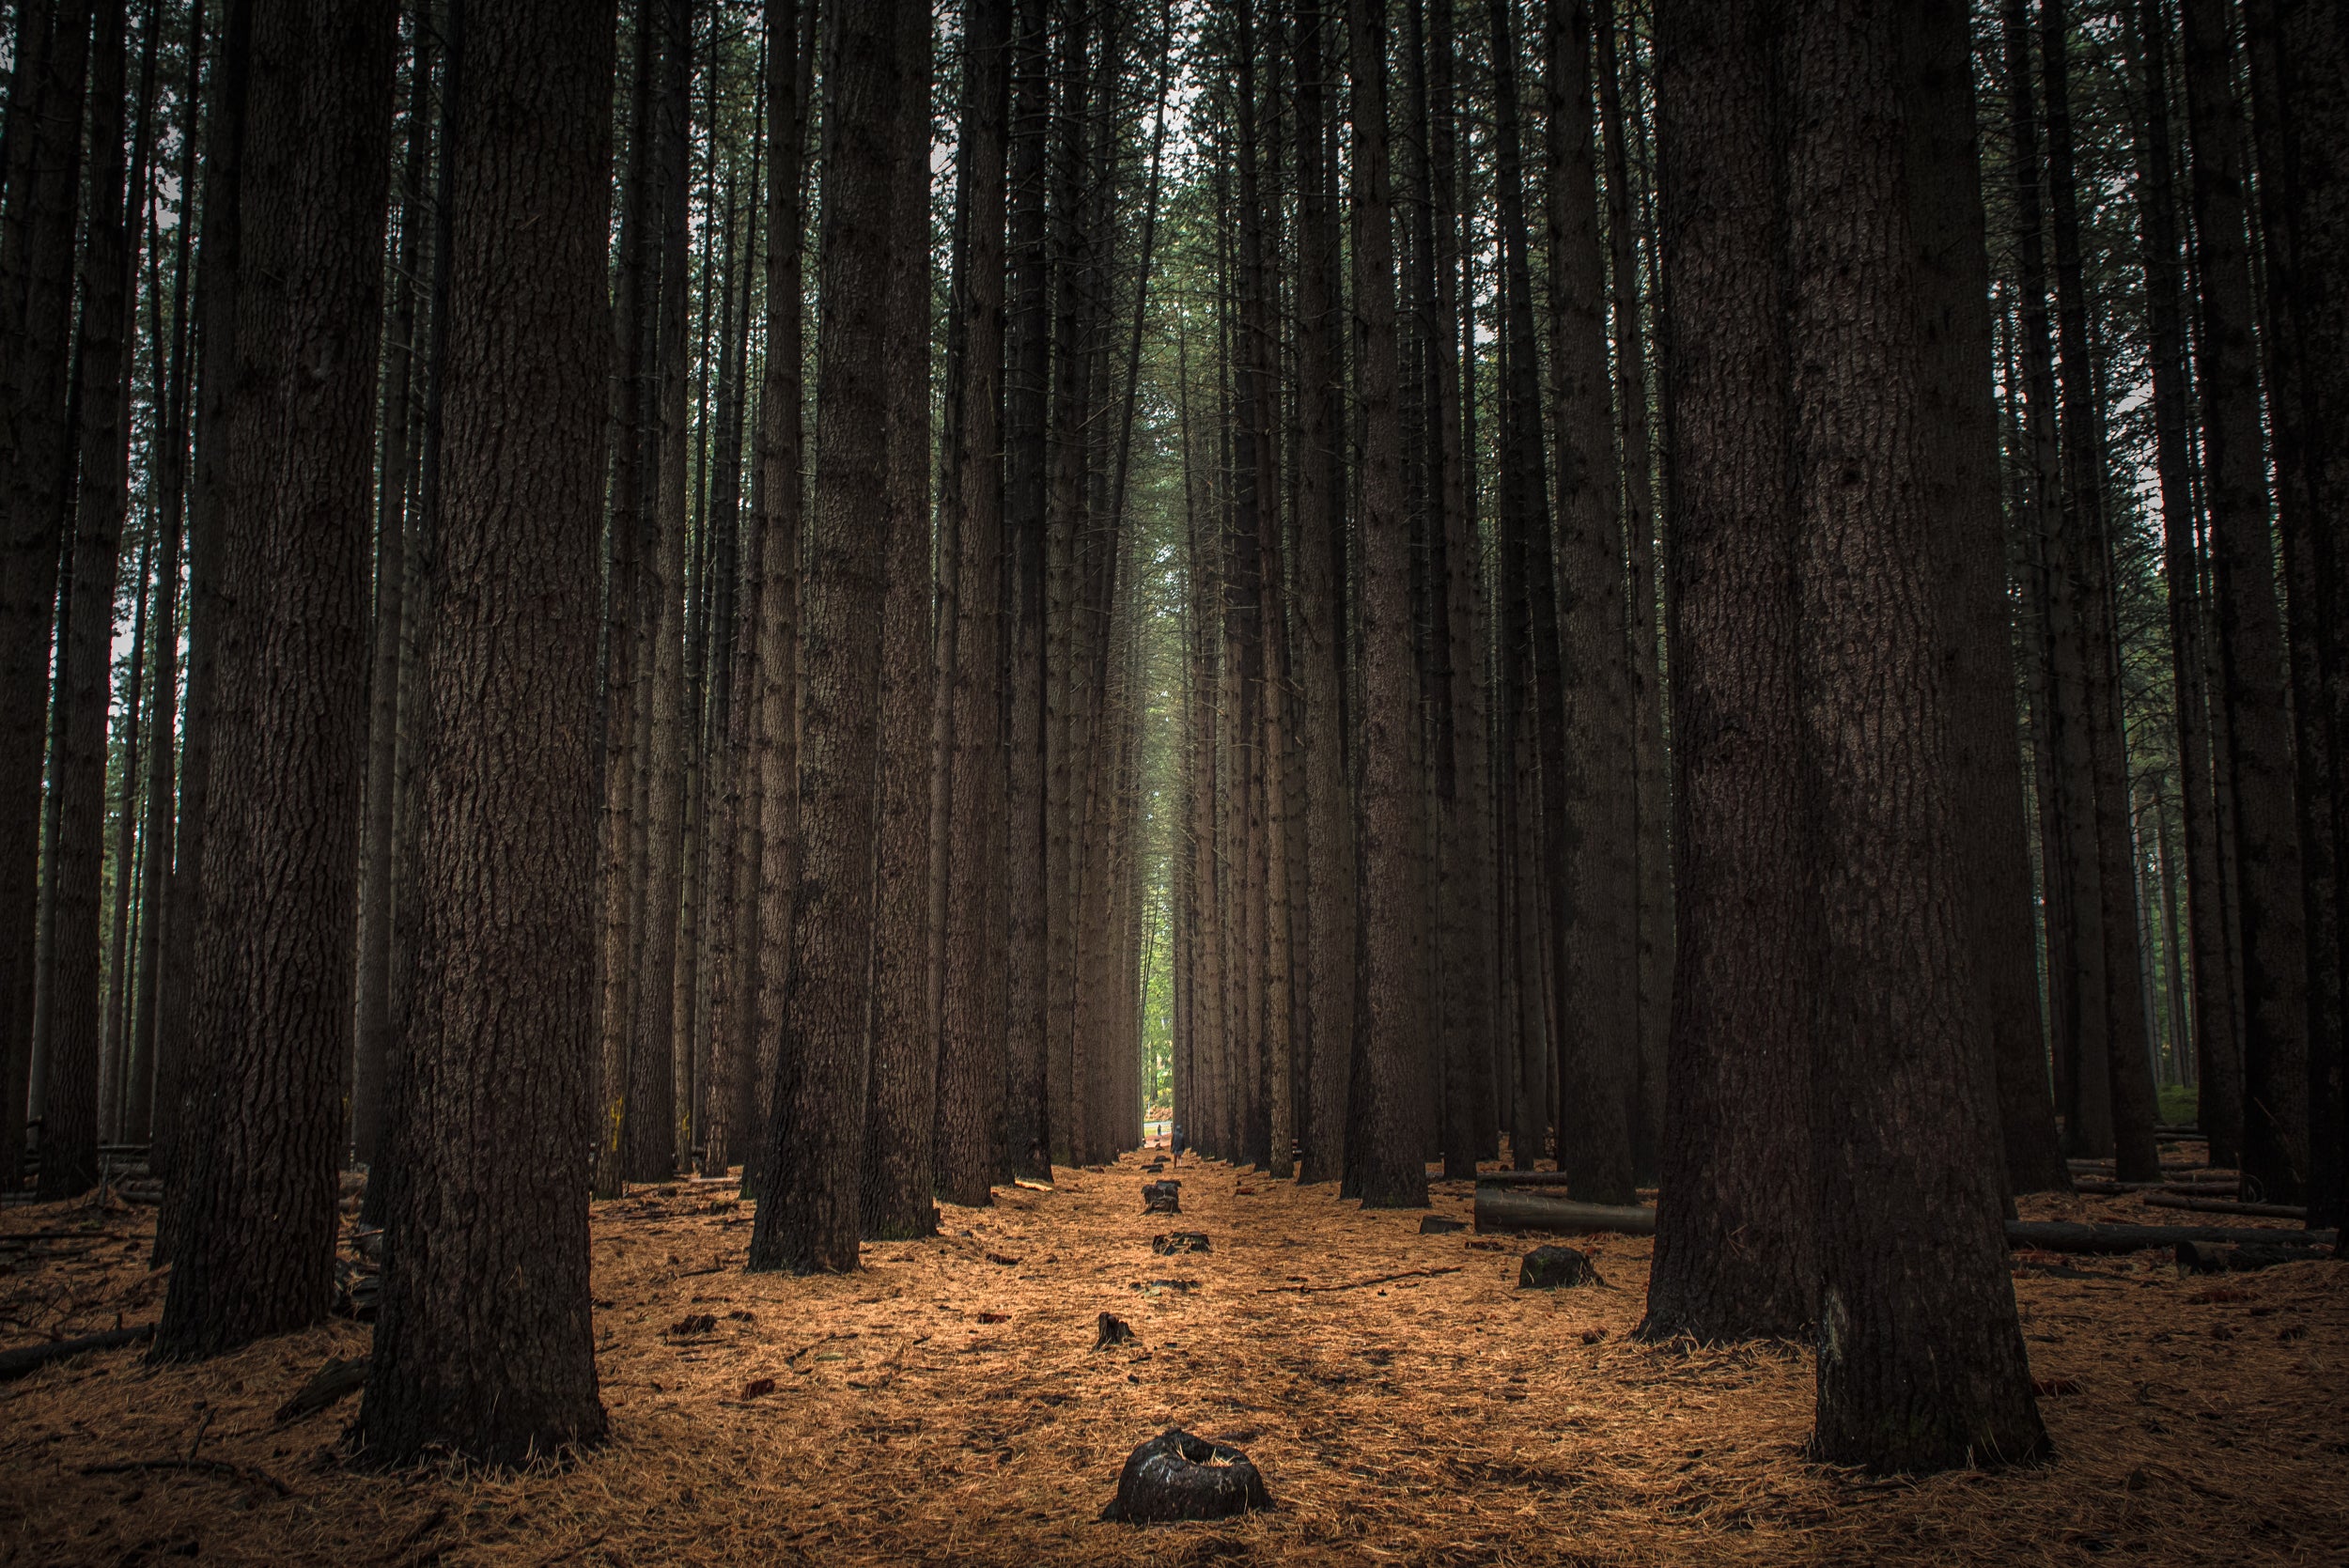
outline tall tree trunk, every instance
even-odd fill
[[[628,160],[620,194],[617,285],[614,305],[616,355],[615,400],[604,594],[601,767],[605,792],[602,887],[604,929],[600,956],[599,1110],[596,1120],[595,1195],[605,1199],[620,1195],[626,1166],[640,942],[637,795],[644,761],[637,744],[639,708],[648,698],[638,681],[643,516],[651,477],[646,463],[648,385],[657,357],[658,261],[653,239],[659,215],[654,191],[655,93],[661,33],[655,22],[668,0],[639,0],[636,9]]]
[[[840,7],[828,16],[825,121],[825,195],[819,287],[817,474],[806,557],[799,883],[787,921],[763,938],[770,942],[787,928],[791,955],[767,1147],[749,1262],[754,1270],[847,1271],[857,1266],[874,894],[872,886],[881,631],[890,526],[876,525],[868,508],[890,482],[885,344],[898,156],[904,117],[926,113],[907,52],[906,0],[863,8]]]
[[[1673,782],[1677,938],[1657,1241],[1642,1336],[1714,1342],[1799,1335],[1812,1320],[1818,1238],[1799,1195],[1811,1189],[1810,1074],[1821,917],[1806,874],[1803,706],[1794,574],[1798,517],[1783,457],[1794,435],[1785,387],[1791,361],[1783,317],[1783,218],[1774,165],[1787,132],[1772,7],[1762,0],[1714,0],[1667,12],[1656,37],[1657,150],[1664,288],[1672,303],[1660,337],[1664,394],[1672,410],[1666,606],[1674,709]]]
[[[803,250],[804,152],[811,102],[817,5],[791,2],[768,8],[770,195],[766,258],[767,347],[757,443],[757,543],[762,579],[757,639],[754,745],[759,860],[753,939],[756,971],[744,982],[752,990],[753,1052],[744,1064],[738,1105],[746,1189],[754,1188],[769,1149],[790,976],[794,966],[792,910],[800,877],[800,615],[803,543]]]
[[[235,372],[228,415],[210,833],[202,864],[206,908],[239,909],[237,921],[210,921],[199,934],[182,1168],[167,1198],[174,1269],[156,1342],[160,1356],[202,1357],[318,1321],[330,1305],[336,1216],[334,1171],[342,1125],[337,1098],[352,1018],[355,865],[365,734],[365,617],[375,394],[397,11],[389,3],[314,8],[258,0],[252,23],[253,90],[246,122]]]
[[[2349,461],[2332,437],[2349,419],[2349,32],[2337,9],[2298,0],[2248,0],[2245,11],[2257,137],[2270,392],[2269,412],[2292,602],[2293,661],[2309,952],[2310,1223],[2337,1222],[2349,1209],[2349,1088],[2344,1082],[2345,1004],[2349,1002],[2349,929],[2339,913],[2342,847],[2349,840],[2349,780],[2344,780],[2343,745],[2349,738],[2349,634],[2341,621],[2349,601],[2349,553],[2338,537],[2338,520],[2349,513]]]
[[[450,9],[450,271],[440,573],[425,680],[420,941],[415,948],[380,1316],[360,1425],[370,1455],[397,1466],[437,1451],[508,1467],[603,1436],[590,1321],[586,1125],[594,1096],[599,794],[593,766],[599,562],[593,519],[602,486],[609,317],[605,305],[614,37],[612,7],[537,0],[478,8],[454,0]],[[527,1280],[528,1289],[482,1289],[499,1278]]]
[[[642,923],[637,943],[633,1039],[630,1046],[624,1169],[629,1179],[649,1181],[670,1177],[677,1170],[674,980],[677,962],[683,844],[685,725],[682,610],[688,530],[690,90],[692,72],[693,0],[660,0],[663,33],[655,182],[661,222],[657,377],[648,471],[655,476],[640,591],[638,636],[651,641],[638,658],[639,675],[650,675],[637,733],[648,751],[641,759]]]
[[[2009,1193],[2070,1189],[2047,1080],[2030,908],[2032,893],[2006,584],[2007,546],[2000,484],[1985,223],[1980,179],[1968,15],[1958,0],[1935,0],[1914,8],[1902,35],[1910,231],[1921,344],[1919,480],[1927,503],[1945,522],[1935,530],[1946,595],[1944,670],[1951,703],[1955,831],[1971,862],[1960,906],[1963,970],[1975,999],[1995,1091],[1999,1156]]]
[[[2160,0],[2139,0],[2133,41],[2143,91],[2132,122],[2155,421],[2155,462],[2161,501],[2176,743],[2184,828],[2194,998],[2192,1027],[2201,1093],[2199,1125],[2209,1140],[2213,1165],[2234,1168],[2241,1136],[2241,1069],[2225,937],[2225,893],[2220,874],[2201,629],[2189,383],[2187,374],[2168,80],[2170,36]]]
[[[2068,31],[2062,0],[2041,0],[2041,65],[2046,90],[2049,215],[2053,231],[2063,461],[2063,520],[2077,567],[2077,615],[2082,633],[2088,791],[2092,809],[2094,874],[2102,958],[2103,1038],[2083,1049],[2082,1071],[2100,1044],[2106,1075],[2118,1171],[2123,1180],[2156,1180],[2158,1161],[2152,1132],[2154,1102],[2145,1048],[2147,1022],[2142,990],[2128,793],[2105,439],[2090,339],[2069,102]]]
[[[53,788],[59,800],[48,867],[55,906],[49,986],[54,999],[43,1105],[39,1192],[48,1200],[74,1196],[96,1182],[101,1122],[101,884],[103,874],[108,728],[117,584],[128,495],[129,320],[122,121],[127,54],[126,0],[100,0],[92,37],[90,212],[83,261],[81,328],[76,352],[80,426],[79,482],[70,571],[68,631],[57,663],[58,743],[53,754]]]
[[[1347,1145],[1357,1153],[1364,1207],[1422,1207],[1427,1203],[1423,1093],[1409,1080],[1416,1045],[1409,1032],[1418,1019],[1409,939],[1422,822],[1403,730],[1414,712],[1408,598],[1407,526],[1402,503],[1386,70],[1387,31],[1380,0],[1348,0],[1353,147],[1351,200],[1358,393],[1363,414],[1360,464],[1362,576],[1360,627],[1364,695],[1359,793],[1362,863],[1362,1073]]]
[[[1048,1059],[1047,910],[1051,893],[1048,842],[1046,627],[1049,399],[1050,393],[1050,259],[1046,244],[1052,87],[1046,0],[1019,0],[1013,62],[1015,106],[1010,132],[1007,350],[1004,391],[1005,747],[1003,861],[1006,1105],[1003,1146],[1015,1172],[1047,1178],[1066,1131],[1054,1126]],[[975,1184],[960,1188],[975,1201]]]
[[[1548,268],[1552,368],[1557,387],[1557,588],[1563,657],[1560,693],[1565,715],[1566,883],[1561,907],[1559,1016],[1574,1021],[1561,1035],[1560,1163],[1585,1202],[1627,1203],[1635,1200],[1632,1153],[1639,1066],[1637,792],[1623,528],[1610,389],[1604,269],[1591,122],[1591,19],[1585,0],[1548,0],[1546,29]]]
[[[1924,473],[1929,376],[1914,287],[1904,108],[1916,112],[1901,67],[1900,19],[1864,4],[1823,0],[1797,8],[1789,46],[1787,316],[1798,531],[1796,553],[1806,773],[1813,790],[1808,847],[1822,925],[1811,1100],[1820,1271],[1818,1397],[1811,1452],[1828,1461],[1894,1472],[2037,1460],[2046,1450],[2007,1273],[1998,1171],[1987,1159],[1995,1098],[1968,972],[1948,681],[1939,669],[1946,643],[1934,536],[1952,525]]]
[[[1641,323],[1638,224],[1634,215],[1613,0],[1594,0],[1591,7],[1606,178],[1616,427],[1628,563],[1628,677],[1631,689],[1632,763],[1636,798],[1634,854],[1637,994],[1637,1088],[1632,1137],[1634,1169],[1648,1180],[1661,1162],[1666,1096],[1666,1063],[1673,936],[1669,831],[1670,796],[1664,738],[1648,392]]]
[[[1299,425],[1296,460],[1294,626],[1305,769],[1309,868],[1305,903],[1310,928],[1301,966],[1310,1028],[1296,1048],[1305,1066],[1306,1094],[1297,1113],[1303,1154],[1301,1181],[1336,1181],[1346,1169],[1346,1112],[1354,1027],[1357,871],[1346,751],[1342,646],[1346,619],[1342,509],[1344,418],[1338,224],[1330,195],[1330,32],[1336,20],[1317,0],[1310,0],[1296,18],[1296,157],[1299,217],[1296,349]]]
[[[956,308],[964,334],[952,424],[955,487],[941,498],[958,536],[952,671],[950,807],[946,841],[945,943],[932,1173],[939,1194],[952,1203],[982,1204],[1004,1160],[1008,1079],[1004,974],[993,959],[989,904],[1006,874],[1006,811],[998,745],[1006,642],[1001,606],[1003,583],[1006,115],[1011,71],[1014,0],[966,0],[957,226],[963,250]],[[1034,247],[1042,221],[1040,73],[1022,71],[1019,125],[1021,243]],[[1034,1138],[1007,1149],[1020,1175],[1037,1173]],[[1022,25],[1020,60],[1030,65],[1039,40]],[[1041,257],[1029,248],[1021,253],[1026,282]]]
[[[2198,281],[2197,342],[2207,501],[2230,751],[2220,761],[2232,775],[2243,948],[2245,1116],[2241,1159],[2247,1195],[2290,1203],[2304,1200],[2308,1172],[2308,952],[2300,845],[2294,796],[2294,746],[2268,499],[2245,191],[2248,172],[2243,106],[2234,87],[2237,65],[2225,0],[2185,0],[2182,8],[2189,124],[2195,272]]]
[[[882,496],[890,551],[882,634],[870,1060],[861,1205],[863,1233],[875,1238],[906,1239],[935,1233],[932,1168],[938,1046],[930,974],[931,857],[945,851],[932,837],[933,716],[937,698],[929,492],[930,427],[929,116],[926,112],[902,116],[885,176],[894,190],[882,352],[887,399],[888,469]],[[931,85],[931,26],[928,7],[907,7],[900,11],[901,92],[926,105]],[[940,574],[950,579],[957,567],[958,540],[941,540]]]
[[[82,131],[88,76],[91,0],[26,0],[20,6],[8,115],[6,209],[0,219],[0,1165],[11,1186],[22,1168],[33,1034],[50,658],[71,453],[66,393],[72,336],[76,231],[82,184]]]

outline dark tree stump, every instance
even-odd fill
[[[1456,1233],[1467,1228],[1464,1221],[1439,1216],[1428,1216],[1423,1219],[1418,1234],[1425,1234]]]
[[[1219,1519],[1273,1506],[1258,1470],[1241,1451],[1174,1429],[1138,1447],[1121,1470],[1116,1498],[1101,1514],[1102,1520],[1143,1523]]]
[[[1546,1245],[1526,1255],[1521,1264],[1519,1288],[1545,1290],[1604,1283],[1587,1257],[1575,1249]]]
[[[1143,1184],[1143,1190],[1145,1205],[1145,1214],[1179,1214],[1179,1181],[1171,1179]]]
[[[1204,1253],[1211,1250],[1210,1238],[1204,1233],[1174,1232],[1153,1236],[1152,1247],[1154,1254],[1164,1256],[1193,1252]]]
[[[1093,1349],[1097,1351],[1134,1341],[1135,1335],[1129,1325],[1113,1314],[1104,1312],[1097,1317],[1097,1338]]]

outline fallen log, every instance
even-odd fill
[[[2332,1251],[2302,1245],[2266,1245],[2257,1244],[2225,1245],[2184,1241],[2175,1250],[2180,1271],[2204,1274],[2252,1271],[2288,1263],[2331,1259]]]
[[[2337,1232],[2206,1226],[2169,1226],[2011,1220],[2004,1225],[2010,1248],[2077,1253],[2124,1253],[2149,1250],[2169,1250],[2185,1241],[2228,1244],[2274,1244],[2331,1245]]]
[[[2146,1194],[2141,1200],[2150,1206],[2206,1213],[2305,1219],[2306,1208],[2301,1205],[2251,1202],[2156,1192]]]
[[[145,1341],[154,1334],[153,1325],[116,1329],[67,1340],[0,1352],[0,1383],[24,1376],[48,1365],[88,1352],[115,1348]]]
[[[1491,1231],[1608,1232],[1632,1234],[1654,1234],[1657,1211],[1645,1205],[1607,1205],[1494,1189],[1479,1183],[1474,1206],[1475,1229],[1480,1233]]]
[[[1570,1181],[1570,1173],[1555,1171],[1506,1171],[1479,1173],[1476,1178],[1476,1186],[1537,1187],[1566,1186]]]

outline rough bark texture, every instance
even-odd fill
[[[1994,1098],[1966,955],[1951,739],[1933,535],[1950,524],[1920,474],[1925,373],[1917,326],[1904,149],[1904,79],[1894,17],[1867,4],[1822,0],[1797,7],[1790,47],[1787,198],[1788,327],[1799,534],[1796,551],[1812,862],[1822,927],[1811,1094],[1820,1270],[1817,1410],[1811,1450],[1823,1459],[1884,1471],[1927,1471],[1971,1464],[2033,1462],[2046,1451],[2007,1272],[1997,1169],[1986,1159]]]
[[[1004,873],[1006,829],[1000,739],[1005,638],[1001,608],[1004,530],[1003,434],[1006,173],[1005,116],[1013,20],[1012,0],[967,0],[963,12],[966,56],[958,173],[963,268],[957,304],[964,322],[954,466],[957,488],[942,499],[957,512],[959,550],[953,691],[945,954],[932,1176],[941,1196],[957,1203],[983,1203],[1003,1159],[1007,1068],[1004,975],[992,958],[996,935],[989,908]],[[1023,75],[1021,216],[1028,243],[1041,219],[1040,141],[1025,130],[1040,78]],[[1008,1151],[1025,1175],[1034,1162],[1030,1147]]]
[[[1639,1065],[1637,794],[1622,520],[1611,406],[1596,177],[1591,124],[1591,21],[1583,0],[1549,0],[1546,33],[1548,241],[1553,375],[1557,390],[1557,585],[1564,715],[1567,872],[1562,936],[1560,1152],[1581,1201],[1620,1204],[1635,1200],[1632,1153]]]
[[[2182,9],[2189,124],[2200,402],[2223,700],[2229,710],[2230,753],[2219,760],[2232,773],[2243,970],[2245,1115],[2241,1156],[2247,1196],[2291,1203],[2302,1202],[2308,1172],[2308,951],[2300,841],[2294,795],[2294,744],[2268,497],[2245,189],[2248,170],[2243,105],[2234,85],[2238,64],[2224,0],[2185,0]]]
[[[244,246],[239,277],[237,359],[227,439],[210,831],[202,866],[207,908],[239,910],[239,919],[208,922],[198,939],[181,1167],[169,1194],[173,1274],[156,1343],[160,1356],[205,1356],[319,1320],[331,1300],[341,1065],[350,1042],[355,861],[364,746],[370,474],[396,10],[391,5],[319,6],[256,4],[241,197]]]
[[[593,768],[599,564],[595,519],[601,487],[608,338],[604,301],[614,40],[612,6],[537,0],[477,7],[455,0],[451,21],[451,276],[444,353],[439,580],[427,657],[419,925],[380,1314],[360,1427],[372,1460],[399,1466],[443,1451],[493,1465],[522,1465],[603,1436],[589,1308],[585,1140],[596,1070],[598,789]]]
[[[7,202],[0,240],[0,1169],[12,1174],[22,1168],[32,1049],[43,782],[52,635],[69,473],[68,378],[91,5],[88,0],[33,1],[18,8],[17,52],[8,103]]]
[[[1953,830],[1970,858],[1959,911],[1978,1024],[1993,1072],[2003,1168],[2010,1193],[2069,1189],[2046,1071],[2031,913],[2032,891],[2006,584],[2007,548],[1999,474],[1985,225],[1980,180],[1968,12],[1956,0],[1929,0],[1917,6],[1902,33],[1911,246],[1918,295],[1921,382],[1919,472],[1926,502],[1945,522],[1933,536],[1941,552],[1933,565],[1947,596],[1943,676],[1952,704]]]
[[[928,116],[901,115],[885,175],[894,192],[882,355],[886,392],[888,581],[883,610],[872,972],[871,1062],[862,1175],[861,1223],[866,1236],[894,1239],[927,1235],[937,1228],[931,1192],[938,1040],[931,1008],[929,921],[932,843],[931,725],[935,697],[929,484],[930,319]],[[930,23],[926,8],[908,7],[900,13],[903,92],[926,104],[930,89]],[[949,537],[940,563],[943,574],[957,570],[957,544]]]
[[[1365,1207],[1422,1207],[1427,1203],[1425,1104],[1408,1070],[1416,1055],[1415,955],[1410,949],[1422,815],[1404,730],[1415,717],[1408,601],[1408,527],[1402,505],[1391,171],[1387,138],[1386,24],[1379,0],[1348,0],[1353,128],[1351,210],[1357,387],[1362,413],[1360,452],[1362,568],[1360,625],[1363,697],[1359,792],[1362,867],[1361,1068],[1348,1140]]]
[[[1672,411],[1667,609],[1674,702],[1673,791],[1678,934],[1668,1059],[1670,1113],[1659,1177],[1656,1250],[1642,1335],[1710,1342],[1799,1334],[1812,1321],[1816,1236],[1799,1195],[1810,1188],[1810,1036],[1819,927],[1804,856],[1803,736],[1794,566],[1796,514],[1785,458],[1789,438],[1776,152],[1785,132],[1773,60],[1778,46],[1766,0],[1710,0],[1671,10],[1657,37],[1660,244],[1668,297],[1661,348],[1666,396]]]
[[[867,1077],[867,1043],[881,622],[891,520],[875,507],[888,482],[887,386],[883,356],[895,184],[889,177],[899,145],[901,116],[922,113],[926,97],[907,93],[900,0],[829,12],[825,114],[826,195],[820,266],[817,482],[808,541],[801,652],[804,675],[799,767],[800,872],[787,926],[791,963],[750,1262],[752,1269],[851,1271],[858,1264],[860,1158]]]
[[[42,1120],[40,1193],[49,1200],[75,1195],[96,1183],[101,1122],[101,888],[114,614],[127,499],[126,326],[128,321],[122,108],[127,44],[124,0],[101,0],[95,18],[92,81],[90,211],[84,252],[81,326],[75,355],[79,406],[80,471],[67,592],[71,598],[54,702],[60,710],[54,764],[56,819],[48,865],[54,921],[49,984],[53,999]]]

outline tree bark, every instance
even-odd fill
[[[1678,924],[1656,1250],[1641,1336],[1717,1342],[1800,1335],[1812,1321],[1818,1236],[1798,1195],[1811,1189],[1810,1063],[1821,920],[1806,870],[1803,710],[1795,577],[1797,513],[1784,458],[1792,436],[1783,303],[1783,216],[1774,166],[1787,132],[1771,6],[1755,0],[1714,0],[1667,12],[1657,35],[1657,131],[1664,287],[1673,305],[1661,323],[1664,394],[1672,411],[1666,551],[1669,656],[1673,680],[1673,835]]]
[[[946,850],[932,840],[932,769],[944,762],[933,755],[931,724],[937,697],[929,497],[930,420],[929,117],[925,113],[902,115],[885,175],[894,193],[882,344],[887,406],[886,534],[891,542],[882,630],[870,1063],[861,1199],[862,1233],[876,1239],[905,1239],[934,1234],[932,1143],[935,1130],[938,1042],[930,973],[931,856]],[[900,16],[901,92],[926,105],[931,85],[930,15],[927,7],[905,7]],[[941,541],[940,572],[950,587],[941,613],[951,617],[959,543],[951,535]]]
[[[1360,453],[1362,568],[1360,630],[1364,696],[1359,789],[1362,880],[1361,1074],[1347,1141],[1360,1169],[1360,1194],[1366,1208],[1425,1207],[1423,1095],[1408,1071],[1418,1049],[1409,1032],[1418,1020],[1410,938],[1422,824],[1403,727],[1414,721],[1414,692],[1408,598],[1407,526],[1402,502],[1386,70],[1387,28],[1381,0],[1348,0],[1353,146],[1351,194],[1357,385],[1362,414]]]
[[[2245,186],[2248,173],[2243,105],[2233,87],[2238,67],[2226,4],[2186,0],[2182,7],[2189,125],[2199,385],[2223,700],[2228,707],[2230,752],[2220,762],[2232,774],[2243,968],[2245,1113],[2241,1156],[2247,1197],[2301,1203],[2308,1174],[2308,951],[2300,843],[2294,794],[2294,744],[2268,499]]]
[[[886,370],[883,364],[896,182],[891,179],[905,116],[926,114],[926,94],[909,91],[915,63],[906,58],[904,1],[836,9],[830,14],[825,86],[826,189],[819,281],[817,475],[808,542],[802,645],[804,690],[799,777],[801,864],[787,928],[792,955],[750,1267],[844,1273],[857,1266],[874,907],[872,879],[882,613],[892,520],[871,508],[889,482]]]
[[[1788,328],[1798,532],[1796,557],[1807,779],[1812,790],[1809,845],[1822,934],[1812,1075],[1812,1151],[1820,1261],[1818,1396],[1812,1453],[1884,1473],[2038,1460],[2046,1452],[1999,1234],[1999,1173],[1982,1155],[1992,1143],[1993,1090],[1967,961],[1948,684],[1941,673],[1943,598],[1933,580],[1936,532],[1951,526],[1923,474],[1928,375],[1914,291],[1904,109],[1908,108],[1898,29],[1919,24],[1860,3],[1823,0],[1797,8],[1789,44]]]
[[[586,1126],[594,1094],[599,792],[593,768],[599,559],[592,520],[602,486],[607,363],[606,264],[614,35],[612,8],[537,0],[477,8],[453,0],[450,18],[450,327],[445,335],[441,566],[427,660],[419,924],[381,1297],[361,1428],[371,1459],[399,1466],[441,1451],[490,1465],[517,1466],[603,1436],[589,1308]]]
[[[396,12],[388,3],[330,8],[257,0],[240,205],[242,209],[235,372],[226,431],[219,668],[211,769],[213,815],[202,866],[205,908],[240,910],[236,922],[212,921],[199,933],[182,1168],[167,1199],[174,1268],[156,1345],[164,1358],[206,1356],[318,1321],[331,1304],[341,1065],[350,1046],[355,866],[365,732],[366,563]]]

